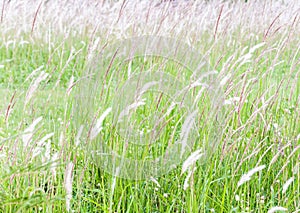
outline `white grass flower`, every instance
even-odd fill
[[[45,145],[45,141],[49,140],[54,134],[55,133],[50,133],[46,135],[36,144],[39,146],[44,146]]]
[[[121,122],[123,117],[127,116],[129,114],[130,110],[133,110],[139,107],[140,106],[146,105],[145,104],[145,99],[141,100],[143,101],[137,101],[132,104],[128,105],[125,109],[121,111],[118,118],[118,122]]]
[[[232,76],[230,72],[229,74],[228,74],[220,81],[220,85],[223,86],[225,85]]]
[[[48,162],[50,160],[51,156],[50,157],[51,149],[51,140],[48,140],[48,141],[45,146],[45,152],[43,156],[43,162]]]
[[[77,147],[80,143],[80,138],[82,134],[84,126],[82,124],[79,128],[78,132],[75,138],[75,146]]]
[[[152,87],[159,84],[159,82],[157,81],[150,81],[152,82],[145,83],[141,89],[140,90],[138,94],[138,97],[135,99],[140,99],[141,95],[145,93],[147,91]]]
[[[262,170],[267,166],[263,165],[261,166],[257,166],[259,167],[254,168],[247,173],[243,175],[242,176],[240,180],[238,182],[238,186],[240,186],[251,179],[252,175]]]
[[[30,44],[30,42],[25,40],[23,40],[19,42],[19,46],[24,46],[24,44]]]
[[[91,134],[90,136],[91,140],[92,140],[97,137],[97,136],[103,128],[102,125],[104,120],[110,112],[111,112],[112,108],[109,108],[105,110],[105,111],[100,117],[97,121],[95,126],[91,129]]]
[[[127,75],[129,78],[131,76],[132,68],[132,60],[130,60],[128,64]]]
[[[193,173],[197,168],[197,167],[192,168],[194,169],[189,169],[189,171],[185,180],[184,183],[183,189],[185,190],[190,186],[189,182],[190,178]]]
[[[259,49],[259,48],[264,46],[265,44],[265,42],[262,42],[252,47],[249,51],[250,55],[251,54],[255,52],[255,50]]]
[[[74,85],[74,76],[72,75],[69,82],[67,90],[67,95],[69,96],[71,92]]]
[[[295,174],[299,173],[300,169],[300,162],[299,162],[297,163],[295,164],[297,165],[294,165],[292,170],[294,175],[297,175]]]
[[[25,105],[24,103],[25,107],[29,101],[30,101],[32,97],[39,85],[43,80],[46,80],[49,74],[44,72],[45,71],[42,71],[39,76],[35,79],[36,80],[32,82],[26,94]]]
[[[59,140],[59,144],[62,148],[64,145],[64,141],[65,139],[64,134],[65,133],[61,132]]]
[[[22,136],[23,146],[26,147],[28,146],[32,139],[33,133],[36,126],[42,119],[42,117],[38,117],[40,118],[35,119],[31,125],[24,130],[24,134]]]
[[[116,172],[114,176],[113,177],[113,181],[111,187],[112,191],[112,195],[115,189],[116,184],[116,180],[120,172],[120,167],[117,167],[116,170]]]
[[[57,152],[53,154],[51,158],[52,165],[51,166],[51,170],[50,168],[53,177],[55,181],[56,179],[56,174],[57,174],[56,172],[57,162],[59,158],[59,153]]]
[[[31,78],[32,78],[40,71],[45,67],[43,65],[39,67],[31,72],[26,78],[24,82],[26,82]]]
[[[44,149],[44,155],[42,157],[42,162],[45,162],[50,160],[50,159],[51,141],[49,140],[54,134],[55,133],[50,133],[45,136],[38,142],[36,146],[33,150],[33,153],[31,159],[33,159],[37,156],[41,154]],[[44,142],[48,140],[48,142],[46,143]]]
[[[13,48],[15,48],[16,41],[14,40],[8,40],[6,43],[6,48],[8,48],[12,43]]]
[[[3,157],[3,159],[7,157],[6,154],[7,153],[2,152],[4,153],[0,153],[0,159],[2,159]]]
[[[156,184],[159,188],[161,187],[159,183],[154,177],[150,177],[150,180]]]
[[[204,80],[205,78],[210,76],[211,75],[216,75],[219,73],[215,70],[210,70],[212,71],[209,71],[199,77],[196,81],[191,84],[189,88],[192,89],[196,87],[201,86],[208,88],[209,86],[208,84],[203,82],[203,78]]]
[[[276,207],[272,207],[272,208],[268,210],[268,213],[274,213],[278,211],[288,211],[288,209],[283,207],[277,206]]]
[[[294,180],[294,177],[289,178],[286,182],[285,182],[283,186],[282,193],[285,193],[290,185]]]
[[[224,105],[231,105],[235,103],[237,101],[239,101],[239,97],[237,100],[237,97],[233,97],[235,98],[230,98],[226,100],[224,100]]]
[[[249,51],[250,54],[254,53],[255,51],[256,50],[262,47],[266,44],[266,42],[262,42],[258,44],[251,48]]]
[[[89,51],[87,57],[87,62],[90,62],[93,58],[93,56],[96,50],[99,45],[100,39],[100,37],[97,37],[92,43],[91,41],[91,45],[89,47]]]
[[[174,102],[172,102],[170,106],[168,108],[166,112],[163,116],[164,117],[169,116],[167,115],[171,115],[170,114],[175,107],[175,106],[179,104],[180,103]]]
[[[230,98],[224,101],[224,105],[235,105],[243,100],[241,99],[243,98],[237,97],[233,97],[231,98]],[[246,103],[249,101],[245,100],[245,104]]]
[[[73,175],[72,177],[73,166],[74,166],[72,162],[69,162],[66,167],[65,174],[65,181],[64,179],[66,194],[66,208],[68,212],[70,211],[72,195],[72,189]]]
[[[37,156],[41,154],[43,149],[40,147],[35,147],[32,152],[31,159],[33,159]]]
[[[182,126],[182,129],[180,135],[181,148],[181,152],[180,157],[182,157],[184,153],[185,149],[187,145],[187,143],[188,137],[190,132],[193,127],[193,126],[197,112],[196,110],[189,115],[187,117],[184,122]]]
[[[238,65],[241,66],[245,64],[250,62],[251,60],[250,59],[252,58],[253,54],[252,53],[248,53],[244,55],[240,58],[242,62]]]
[[[183,174],[184,173],[194,165],[196,161],[200,159],[204,154],[201,149],[199,150],[198,150],[192,153],[184,162],[182,168],[181,174]]]

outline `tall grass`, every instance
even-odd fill
[[[300,8],[298,1],[252,1],[248,2],[190,1],[163,3],[143,1],[139,2],[129,1],[109,2],[103,1],[11,1],[1,0],[0,44],[0,212],[200,212],[273,212],[278,211],[299,212],[300,208],[300,142],[300,82],[299,78],[300,68],[299,14]],[[92,63],[96,55],[109,44],[118,40],[143,35],[153,35],[179,38],[202,53],[213,69],[218,71],[218,78],[225,94],[224,109],[226,113],[222,139],[216,150],[205,164],[198,162],[202,155],[196,146],[192,156],[171,172],[160,177],[139,181],[128,180],[111,176],[95,165],[86,154],[87,141],[82,138],[80,128],[73,128],[74,113],[73,109],[75,88],[83,78],[86,68]],[[98,117],[112,104],[108,93],[103,98]],[[175,71],[177,66],[170,64],[169,71]],[[125,65],[127,73],[129,66]]]

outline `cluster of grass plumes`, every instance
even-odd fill
[[[66,211],[87,212],[95,211],[104,212],[271,212],[279,211],[298,212],[300,208],[300,161],[300,79],[300,40],[300,5],[298,1],[250,1],[246,3],[229,1],[177,1],[173,2],[147,1],[12,1],[1,0],[0,49],[0,212],[62,212]],[[198,164],[202,152],[197,150],[178,168],[164,176],[143,181],[131,181],[112,177],[94,165],[85,155],[86,142],[80,138],[81,132],[72,128],[73,113],[72,108],[72,95],[86,68],[97,53],[108,44],[117,40],[143,35],[178,37],[202,53],[218,74],[225,96],[224,107],[226,115],[223,137],[211,160],[204,165]],[[100,113],[105,113],[104,107]]]
[[[85,35],[97,31],[101,32],[102,36],[113,36],[119,38],[125,38],[129,36],[135,36],[143,34],[174,36],[180,35],[184,38],[195,39],[206,32],[214,38],[241,32],[245,40],[252,36],[262,36],[266,39],[284,31],[290,28],[291,31],[299,32],[299,24],[297,20],[297,15],[299,12],[299,3],[296,1],[253,1],[246,3],[239,1],[234,3],[230,1],[226,1],[222,3],[218,1],[180,1],[159,3],[159,1],[119,1],[115,2],[103,1],[91,1],[61,1],[57,2],[53,1],[2,1],[1,25],[2,35],[13,33],[16,37],[31,33],[38,37],[43,37],[51,33],[74,36]]]

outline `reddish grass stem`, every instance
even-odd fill
[[[38,13],[40,9],[43,2],[44,1],[41,1],[35,13],[33,21],[31,31],[31,35],[33,32],[34,28]]]

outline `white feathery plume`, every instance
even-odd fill
[[[225,85],[232,76],[230,72],[229,74],[228,74],[220,81],[220,85],[223,86]]]
[[[87,62],[89,63],[93,58],[95,52],[98,46],[100,41],[100,37],[98,37],[93,41],[92,46],[89,47],[89,51],[87,57]]]
[[[28,75],[24,82],[26,82],[31,78],[33,77],[40,71],[45,67],[43,65],[39,67],[31,72],[32,73]]]
[[[234,97],[230,98],[226,100],[225,100],[223,104],[226,105],[230,105],[240,103],[238,102],[242,101],[242,98],[240,97]],[[249,100],[245,100],[245,103],[249,102],[247,101]]]
[[[109,108],[105,110],[105,111],[100,117],[97,121],[95,126],[91,129],[91,132],[90,137],[92,141],[100,132],[103,128],[102,125],[104,120],[111,111],[112,109],[113,108]]]
[[[64,145],[65,136],[64,138],[64,132],[62,131],[60,135],[59,142],[59,144],[62,148]]]
[[[294,177],[289,178],[286,182],[285,182],[283,186],[282,193],[285,193],[290,185],[294,180]]]
[[[251,48],[250,47],[249,53],[252,54],[254,53],[254,51],[265,45],[265,42],[262,42],[256,45]]]
[[[31,158],[32,159],[33,159],[37,156],[41,154],[42,150],[42,148],[38,146],[39,147],[35,147],[32,153]]]
[[[41,82],[47,78],[49,74],[44,72],[43,70],[40,74],[30,86],[26,94],[25,105],[24,103],[25,107],[27,104],[31,99],[34,93],[38,87]]]
[[[51,158],[52,165],[51,166],[51,172],[54,179],[55,181],[56,179],[56,172],[57,162],[59,155],[59,153],[57,152],[53,154]]]
[[[137,108],[140,106],[145,105],[145,99],[142,99],[142,101],[137,101],[132,104],[128,105],[125,109],[121,111],[118,118],[118,122],[121,122],[123,117],[127,116],[129,113],[129,111]]]
[[[299,173],[300,169],[300,162],[299,162],[297,163],[295,164],[297,165],[294,165],[292,170],[294,175],[297,175],[295,174]]]
[[[45,145],[45,141],[46,141],[51,138],[54,134],[55,133],[48,133],[50,134],[46,134],[37,144],[39,146],[44,146]]]
[[[67,95],[69,96],[71,92],[74,85],[74,76],[72,75],[69,82],[67,90]]]
[[[247,173],[243,175],[242,176],[238,183],[238,186],[240,186],[251,179],[252,175],[262,170],[266,167],[265,165],[261,165],[261,166],[256,167],[252,169]]]
[[[82,125],[81,125],[75,138],[75,146],[77,147],[80,143],[80,138],[82,134],[84,126]]]
[[[69,162],[66,167],[65,174],[65,180],[64,184],[65,182],[66,198],[66,208],[68,212],[70,211],[72,195],[72,187],[73,175],[72,177],[73,166],[74,166],[72,162]]]
[[[47,162],[49,161],[51,157],[50,152],[51,154],[51,140],[48,140],[48,141],[45,146],[45,152],[43,156],[42,155],[42,160],[43,162]]]
[[[193,89],[194,87],[203,86],[207,88],[210,86],[206,83],[203,83],[202,80],[207,77],[211,75],[215,75],[219,73],[218,72],[214,70],[210,70],[212,71],[209,71],[204,74],[194,82],[190,85],[189,89]]]
[[[190,185],[189,182],[190,178],[193,173],[197,168],[197,167],[192,168],[194,169],[189,169],[189,171],[185,180],[184,183],[183,189],[186,190],[189,186]]]
[[[268,210],[268,213],[274,213],[278,211],[288,211],[288,209],[283,207],[277,206],[276,207],[272,207],[272,208]]]
[[[154,177],[150,177],[150,180],[156,184],[158,188],[159,187],[160,188],[161,187],[159,183]]]
[[[50,133],[46,135],[37,143],[37,146],[33,149],[33,153],[31,159],[33,159],[41,153],[42,153],[43,150],[45,150],[45,154],[46,155],[42,156],[42,160],[44,163],[47,159],[47,162],[50,158],[51,141],[49,139],[54,135],[54,133]],[[48,140],[48,143],[46,143],[44,142]]]
[[[24,134],[22,136],[23,146],[26,147],[28,146],[32,139],[33,134],[35,127],[42,119],[42,117],[38,117],[40,118],[35,119],[31,125],[24,130]]]
[[[156,81],[152,81],[152,82],[145,83],[141,89],[140,88],[139,94],[137,98],[138,99],[140,99],[140,96],[143,94],[153,86],[158,84],[160,83]]]
[[[182,130],[180,134],[181,150],[180,158],[181,157],[182,157],[184,153],[185,149],[187,145],[187,142],[190,131],[193,127],[193,126],[197,112],[197,110],[191,113],[191,114],[187,116],[182,126]]]
[[[196,151],[191,154],[184,162],[182,168],[181,174],[185,173],[185,172],[193,166],[196,162],[196,161],[200,159],[204,154],[201,149],[200,149]]]
[[[168,108],[166,112],[163,116],[164,117],[169,116],[167,115],[171,115],[170,114],[175,107],[175,106],[179,104],[180,103],[174,102],[172,102],[170,106]]]
[[[112,191],[112,195],[115,189],[116,184],[116,180],[118,176],[120,171],[120,167],[117,167],[116,170],[115,176],[113,176],[113,181],[111,187]]]

